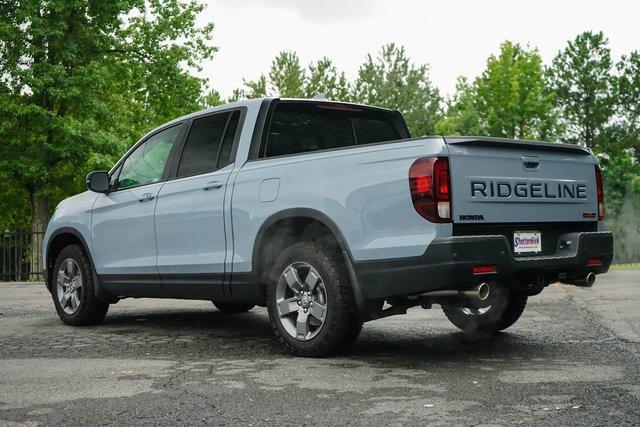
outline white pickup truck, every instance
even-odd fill
[[[307,356],[335,354],[356,339],[365,321],[405,312],[409,307],[440,305],[451,322],[466,331],[496,332],[512,325],[522,315],[527,299],[555,281],[590,287],[596,275],[607,271],[612,259],[612,235],[602,229],[604,205],[600,171],[592,153],[581,146],[490,138],[438,136],[411,138],[402,116],[397,111],[337,102],[267,98],[239,102],[181,117],[152,131],[135,144],[109,172],[92,172],[87,178],[88,191],[65,200],[56,209],[47,229],[43,246],[47,269],[47,285],[61,320],[75,326],[102,321],[110,305],[130,296],[211,300],[221,312],[244,312],[256,305],[267,306],[275,334],[291,353]]]

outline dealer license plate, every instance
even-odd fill
[[[542,252],[542,241],[541,232],[529,231],[514,231],[513,242],[514,253],[518,254],[531,253],[537,253]]]

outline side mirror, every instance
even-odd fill
[[[107,193],[109,190],[109,176],[107,171],[93,171],[88,174],[86,178],[86,184],[88,189],[95,192],[100,193]]]

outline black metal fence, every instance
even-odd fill
[[[17,232],[0,233],[0,265],[1,269],[0,276],[0,281],[28,281],[43,280],[44,263],[42,262],[41,247],[44,232],[16,231]]]

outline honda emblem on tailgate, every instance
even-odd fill
[[[459,215],[459,220],[464,221],[484,221],[484,216],[482,215]]]

